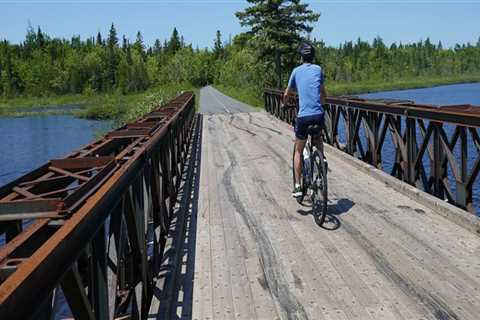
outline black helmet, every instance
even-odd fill
[[[315,48],[310,43],[306,42],[302,42],[299,47],[299,49],[298,49],[301,56],[304,60],[309,61],[313,60],[313,59],[315,55]]]

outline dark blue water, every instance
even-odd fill
[[[20,118],[0,118],[0,185],[3,185],[13,180],[45,163],[50,159],[61,158],[67,154],[94,140],[95,135],[107,131],[111,128],[111,122],[81,119],[65,115],[50,115],[46,116],[39,116]]]
[[[420,104],[448,105],[457,104],[470,104],[480,106],[480,83],[473,83],[471,84],[463,84],[443,86],[420,89],[402,90],[373,93],[360,95],[360,97],[368,99],[400,99],[411,100]],[[395,156],[393,144],[390,134],[387,134],[382,154],[382,161],[383,169],[390,174]],[[477,178],[473,186],[473,202],[478,215],[480,212],[480,178]],[[476,148],[468,134],[469,139],[468,144],[469,149],[468,166],[470,172],[477,155]],[[456,186],[455,182],[449,166],[448,170],[450,174],[449,183],[452,190],[455,194]],[[444,125],[447,135],[450,139],[455,127],[452,125]],[[430,170],[430,164],[426,153],[423,158],[423,163],[426,170]],[[365,133],[361,131],[361,139],[366,147],[366,140]],[[417,130],[417,141],[423,141],[421,134]],[[454,151],[455,156],[460,159],[458,146]],[[343,132],[340,134],[344,140],[344,126],[342,124],[339,129]],[[476,130],[480,133],[479,129]]]

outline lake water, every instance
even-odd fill
[[[360,95],[360,97],[368,99],[400,99],[411,100],[420,104],[448,105],[457,104],[470,104],[480,106],[480,83],[472,83],[470,84],[461,84],[419,89],[389,91]],[[387,135],[382,155],[383,159],[382,163],[385,171],[390,173],[394,159],[394,152],[393,143],[389,135]],[[474,204],[477,214],[480,214],[480,179],[478,178],[474,185],[474,190],[473,194]],[[469,150],[471,151],[469,157],[469,173],[477,156],[474,145],[469,135]],[[454,130],[454,125],[445,125],[444,127],[448,137],[450,138]],[[452,174],[450,177],[450,184],[453,192],[456,188]],[[425,154],[424,159],[424,164],[427,170],[429,169],[429,163]],[[457,147],[453,152],[459,160],[459,150]],[[417,141],[422,141],[423,139],[419,132],[417,132]],[[452,169],[448,169],[450,173]]]
[[[94,140],[96,134],[109,130],[111,126],[111,122],[107,121],[99,121],[76,118],[72,116],[64,115],[49,115],[47,116],[38,116],[19,118],[0,118],[0,185],[3,185],[13,180],[45,163],[51,159],[62,158],[67,154]]]
[[[412,100],[420,104],[433,104],[437,105],[460,104],[471,104],[480,106],[480,83],[471,83],[469,84],[460,84],[434,87],[430,88],[390,91],[381,92],[359,95],[363,98],[392,98]]]

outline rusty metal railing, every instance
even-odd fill
[[[154,278],[158,272],[177,194],[195,120],[194,94],[188,91],[143,117],[116,130],[62,159],[54,160],[0,188],[0,234],[5,242],[0,248],[0,319],[50,318],[54,296],[63,295],[75,319],[112,319],[127,316],[136,319],[146,319],[153,293]]]
[[[356,97],[329,97],[325,106],[325,142],[378,168],[386,170],[385,158],[391,157],[390,174],[425,191],[471,212],[478,211],[480,186],[479,176],[480,166],[480,107],[469,105],[439,106],[416,104],[410,101],[392,100],[367,100]],[[264,95],[266,110],[283,121],[294,124],[296,110],[284,110],[281,106],[282,91],[267,88]],[[291,103],[298,105],[297,99],[293,98]]]

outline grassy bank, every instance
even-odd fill
[[[358,94],[375,92],[395,90],[411,89],[432,87],[436,86],[454,84],[465,83],[480,82],[480,75],[461,75],[463,76],[440,77],[422,77],[411,79],[401,79],[390,81],[380,82],[382,81],[351,83],[327,83],[327,89],[328,95],[336,96],[343,95]]]
[[[214,87],[223,93],[235,99],[257,108],[263,108],[264,102],[262,97],[262,93],[257,90],[253,88],[248,87],[244,88],[232,87],[217,84]]]
[[[70,104],[79,105],[85,104],[90,102],[95,98],[92,96],[76,94],[75,95],[71,94],[71,95],[52,96],[42,97],[24,97],[6,98],[0,97],[0,110],[3,109],[15,108],[16,109],[24,109],[26,110],[31,107],[36,107],[57,106]]]
[[[188,84],[176,84],[174,85],[169,85],[153,87],[144,92],[126,95],[116,93],[92,95],[71,95],[40,98],[24,97],[0,100],[0,116],[27,116],[61,114],[72,114],[78,117],[100,120],[114,120],[120,124],[137,118],[151,110],[153,106],[163,104],[181,92],[187,90],[192,90],[198,93],[198,89]],[[77,109],[65,109],[64,105],[77,105],[82,107]]]
[[[328,96],[352,95],[366,93],[394,90],[410,89],[431,87],[443,85],[465,83],[480,82],[480,75],[460,75],[462,76],[440,77],[422,77],[411,79],[402,79],[385,82],[378,81],[349,83],[327,82],[326,87]],[[216,85],[215,87],[222,92],[238,100],[256,107],[263,107],[263,100],[260,92],[258,92],[253,88],[244,88],[230,87],[222,85]]]

